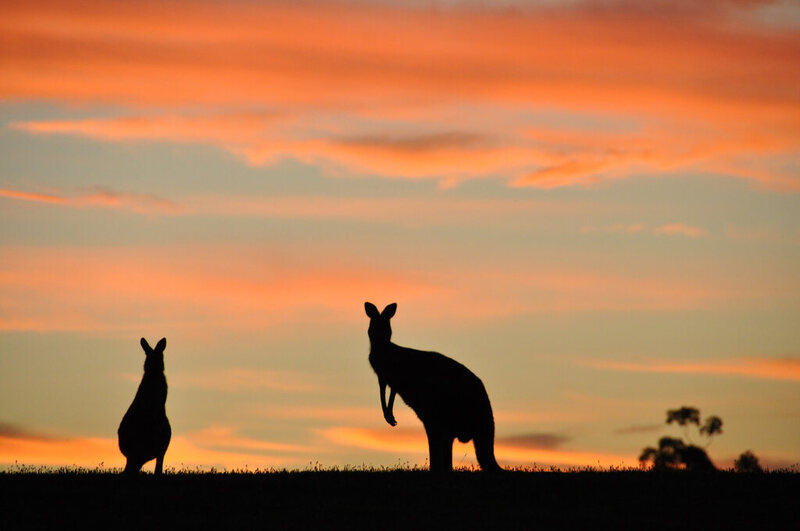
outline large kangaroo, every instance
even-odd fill
[[[143,337],[140,343],[146,354],[143,376],[134,399],[122,420],[118,430],[119,449],[127,459],[124,474],[136,474],[148,460],[156,459],[155,475],[162,474],[164,457],[171,438],[171,428],[165,410],[165,404],[167,396],[167,384],[164,372],[164,360],[163,355],[166,345],[166,339],[162,338],[153,350]]]
[[[391,342],[392,332],[390,322],[396,311],[396,303],[390,304],[380,313],[372,303],[365,302],[365,311],[370,320],[368,332],[371,345],[369,361],[378,377],[380,399],[385,420],[393,427],[397,424],[393,414],[394,395],[399,394],[405,403],[412,408],[424,425],[428,440],[431,472],[452,471],[452,446],[455,438],[464,443],[473,440],[478,463],[483,471],[501,471],[494,455],[494,421],[489,398],[481,380],[462,364],[437,352],[420,351],[399,346]],[[387,384],[390,388],[388,404],[385,395]]]

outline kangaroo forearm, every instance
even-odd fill
[[[396,393],[393,389],[390,388],[390,394],[387,407],[389,415],[393,413],[393,407],[395,399]]]
[[[385,389],[386,391],[387,384],[381,380],[379,382],[379,391],[381,406],[384,413],[387,411],[387,404],[385,394]]]

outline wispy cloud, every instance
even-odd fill
[[[87,247],[6,247],[0,250],[0,286],[5,294],[0,303],[0,328],[35,330],[135,330],[152,325],[208,330],[236,330],[304,323],[312,310],[317,321],[331,323],[364,319],[360,308],[365,300],[393,300],[402,293],[404,304],[414,306],[416,318],[433,318],[436,314],[461,323],[523,314],[610,311],[624,309],[669,309],[700,308],[773,294],[769,284],[742,286],[738,280],[721,277],[687,279],[678,272],[653,271],[632,276],[622,271],[543,265],[496,269],[482,265],[445,262],[424,272],[388,263],[377,268],[374,261],[349,258],[323,248],[300,251],[290,246],[218,246],[157,246],[97,248]],[[229,380],[255,386],[258,376],[228,374]]]
[[[26,330],[57,330],[140,329],[149,323],[208,331],[210,325],[215,330],[245,329],[307,322],[307,311],[314,310],[318,322],[350,319],[363,314],[359,309],[368,298],[387,299],[401,292],[408,301],[445,293],[451,288],[434,284],[426,275],[394,269],[379,271],[362,263],[350,263],[324,253],[298,252],[290,247],[263,248],[222,246],[213,250],[202,246],[173,248],[155,246],[143,248],[42,248],[38,249],[6,248],[0,255],[0,282],[4,295],[0,305],[0,327],[24,326]],[[254,384],[258,377],[229,373],[226,382]],[[210,254],[217,258],[213,261],[206,260]]]
[[[481,199],[437,197],[330,197],[317,195],[309,196],[279,196],[261,197],[223,196],[188,196],[184,201],[188,212],[199,215],[212,215],[230,217],[239,217],[301,219],[326,219],[352,221],[386,222],[409,226],[434,225],[483,226],[494,224],[519,224],[523,218],[531,223],[544,222],[555,217],[591,211],[598,212],[612,208],[580,201],[513,199]]]
[[[585,361],[580,364],[601,369],[628,372],[703,374],[737,376],[751,378],[778,380],[800,380],[800,358],[788,358],[748,358],[712,361],[688,362],[662,362],[640,363],[605,361]]]
[[[708,233],[703,229],[681,223],[675,223],[664,225],[652,229],[655,234],[671,236],[676,235],[692,238],[697,238],[705,236]]]
[[[19,439],[38,441],[57,441],[64,440],[64,438],[34,430],[28,428],[18,424],[4,422],[0,422],[0,438]]]
[[[50,190],[45,193],[0,188],[0,198],[83,209],[92,208],[112,209],[150,215],[228,217],[239,218],[320,219],[379,222],[410,226],[435,225],[462,226],[511,223],[518,224],[523,218],[531,223],[545,222],[557,216],[566,216],[578,213],[611,211],[618,205],[604,205],[578,200],[506,199],[477,199],[473,198],[417,196],[400,197],[384,196],[342,197],[318,195],[210,195],[190,194],[173,201],[150,194],[120,192],[102,187],[92,187],[76,191]]]
[[[140,3],[135,7],[92,0],[68,9],[51,0],[36,0],[6,6],[0,28],[3,33],[0,98],[117,105],[139,114],[103,118],[27,121],[14,126],[38,134],[77,134],[108,141],[204,142],[238,154],[252,164],[269,164],[285,156],[358,174],[435,179],[451,184],[465,178],[502,177],[515,186],[586,186],[598,181],[685,169],[752,180],[778,189],[800,189],[796,175],[775,163],[795,158],[800,145],[795,88],[800,77],[795,66],[800,55],[795,28],[772,24],[747,2],[704,2],[705,8],[661,1],[644,9],[632,1],[525,4],[513,10],[457,4],[433,11],[419,6],[361,2],[267,3],[242,9],[238,4],[208,2],[189,13],[181,2]],[[613,117],[610,123],[635,122],[637,126],[621,133],[616,126],[555,128],[534,112],[542,109],[559,109],[581,124],[600,114]],[[203,116],[197,108],[214,109]]]
[[[106,465],[123,467],[125,463],[124,458],[119,452],[116,440],[108,438],[84,437],[55,440],[0,434],[0,464],[23,464],[59,466],[57,465],[94,467],[102,463]]]
[[[502,437],[496,439],[497,444],[517,447],[539,449],[546,449],[551,450],[557,448],[570,440],[570,438],[563,435],[548,433],[527,433],[518,435]]]
[[[731,224],[727,224],[724,232],[726,237],[732,240],[747,242],[763,242],[789,244],[795,244],[800,243],[800,228],[793,231],[774,227],[763,226],[753,227],[744,227]]]
[[[5,189],[0,189],[0,197],[12,199],[65,206],[75,208],[98,208],[115,209],[149,215],[173,215],[182,213],[185,209],[175,202],[149,194],[134,194],[118,192],[103,187],[97,187],[77,192],[72,194],[56,193],[42,193]]]
[[[266,441],[240,435],[233,428],[222,426],[213,426],[201,430],[173,435],[165,460],[167,467],[207,468],[214,467],[225,469],[250,467],[257,468],[300,466],[307,463],[309,455],[325,454],[325,447]],[[124,467],[125,459],[119,450],[116,438],[78,436],[74,437],[46,438],[17,433],[0,433],[0,464],[11,464],[15,463],[37,465],[97,467],[101,462],[107,467]]]
[[[278,454],[303,454],[303,459],[314,453],[325,453],[324,448],[315,446],[291,443],[266,441],[240,435],[234,428],[227,426],[212,426],[204,429],[191,432],[185,436],[199,448],[226,453],[243,454],[273,455]]]
[[[657,226],[649,229],[646,225],[640,223],[626,224],[619,223],[600,227],[588,225],[581,228],[580,231],[583,234],[606,233],[615,234],[641,234],[647,232],[657,235],[676,236],[682,236],[690,238],[698,238],[708,235],[707,230],[682,223],[674,223]]]

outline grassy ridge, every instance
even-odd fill
[[[0,473],[0,529],[83,527],[93,524],[110,529],[246,527],[277,529],[317,528],[412,529],[437,527],[471,529],[564,529],[608,527],[623,529],[800,529],[800,473],[737,474],[728,472],[705,474],[675,473],[658,474],[634,471],[604,472],[510,472],[495,477],[473,472],[457,472],[447,476],[436,476],[424,471],[329,471],[246,473],[173,473],[160,477],[145,474],[131,479],[103,472]]]

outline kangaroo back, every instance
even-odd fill
[[[399,395],[406,404],[413,409],[425,428],[429,444],[431,470],[452,470],[452,443],[457,438],[463,442],[474,441],[477,459],[482,469],[488,471],[501,470],[494,457],[494,419],[488,395],[481,380],[464,365],[437,352],[422,351],[399,346],[391,342],[391,327],[389,321],[396,311],[396,304],[389,305],[380,313],[372,303],[365,303],[365,310],[370,319],[368,334],[371,345],[369,360],[372,367],[378,377],[380,396],[385,418],[390,425],[395,425],[392,409],[395,394]],[[387,405],[385,398],[385,387],[391,388]]]
[[[165,410],[165,405],[167,394],[167,384],[164,372],[163,352],[166,346],[166,339],[162,338],[153,350],[143,337],[140,342],[146,354],[143,377],[133,401],[123,418],[118,429],[118,441],[120,450],[127,459],[125,473],[137,473],[148,460],[156,459],[156,475],[163,471],[163,459],[171,438],[171,429]]]

